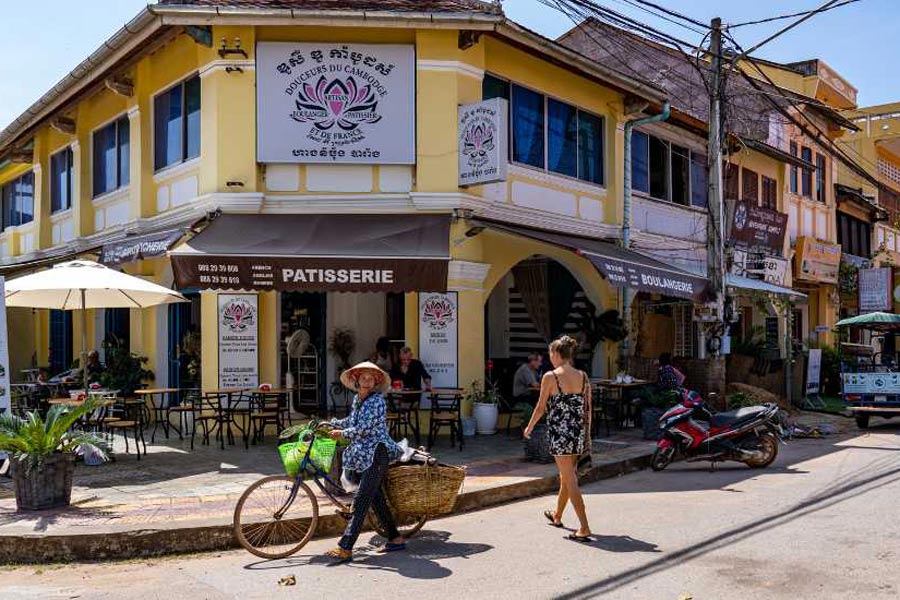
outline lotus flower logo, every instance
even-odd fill
[[[444,329],[452,323],[455,317],[455,313],[453,305],[448,299],[435,296],[426,300],[423,305],[423,321],[433,329]]]
[[[245,301],[237,301],[228,304],[223,311],[222,321],[223,325],[227,326],[232,332],[242,332],[255,323],[255,311],[252,305]]]
[[[462,152],[467,156],[470,167],[482,167],[490,161],[488,153],[493,151],[495,147],[494,134],[495,133],[493,124],[487,120],[478,120],[470,124],[464,131]]]
[[[354,131],[362,124],[374,124],[381,120],[381,115],[377,113],[378,100],[370,85],[359,85],[355,78],[351,76],[343,80],[339,79],[328,80],[323,76],[313,85],[306,82],[298,92],[297,109],[291,116],[299,122],[311,122],[320,131],[326,131],[336,126],[345,131]]]

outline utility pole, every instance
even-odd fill
[[[708,225],[707,227],[708,275],[715,298],[716,309],[715,324],[712,336],[724,334],[725,318],[724,304],[725,300],[724,204],[722,157],[722,99],[721,95],[722,81],[722,25],[720,17],[711,20],[711,51],[712,78],[710,89],[709,132]]]

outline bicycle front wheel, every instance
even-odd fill
[[[253,483],[241,496],[235,508],[233,525],[235,536],[242,547],[254,555],[268,559],[284,558],[298,552],[313,536],[318,521],[318,503],[314,494],[306,484],[287,476],[270,476]]]

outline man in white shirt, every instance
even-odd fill
[[[539,396],[540,385],[538,374],[541,364],[541,356],[535,352],[528,355],[528,361],[520,366],[515,373],[513,383],[513,395],[516,402],[526,402],[532,404],[536,403]]]

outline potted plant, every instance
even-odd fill
[[[473,404],[473,415],[476,420],[476,430],[478,434],[489,435],[496,433],[497,424],[499,416],[499,394],[494,384],[490,379],[490,372],[492,368],[491,361],[488,361],[487,378],[483,386],[481,381],[474,381],[468,395]]]
[[[347,328],[339,327],[332,332],[329,342],[329,351],[336,361],[336,368],[338,375],[350,367],[350,361],[356,347],[355,335],[351,329]]]
[[[100,383],[104,388],[117,391],[123,397],[129,397],[146,382],[154,379],[154,373],[144,367],[149,362],[149,358],[132,353],[116,341],[105,344],[106,356],[106,366],[100,377]]]
[[[545,422],[542,418],[535,426],[530,437],[524,440],[524,448],[526,461],[542,463],[550,463],[554,460],[549,451],[546,426]],[[532,416],[534,408],[531,404],[522,402],[515,405],[514,410],[517,412],[521,422],[521,426],[524,431]]]
[[[41,510],[70,505],[76,450],[106,458],[107,454],[102,440],[96,436],[73,428],[77,421],[95,409],[94,403],[89,400],[77,407],[52,406],[44,419],[37,411],[29,412],[23,417],[7,412],[0,415],[0,451],[9,453],[11,461],[11,475],[15,485],[16,501],[19,510]]]

